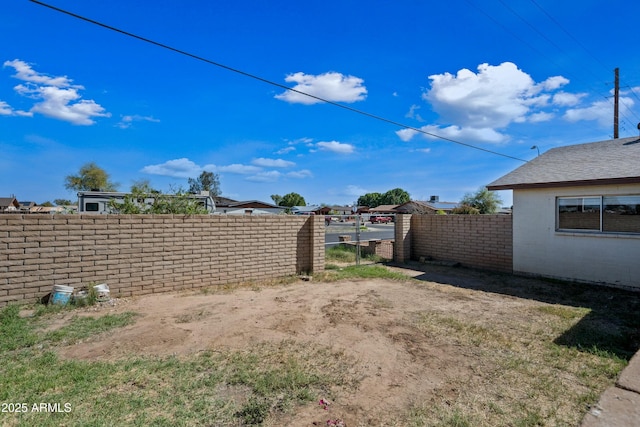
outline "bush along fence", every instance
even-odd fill
[[[267,279],[324,270],[324,221],[322,217],[277,216],[171,215],[0,215],[0,307],[11,302],[33,302],[51,292],[54,285],[82,286],[92,282],[107,283],[114,297],[123,297],[224,284]]]

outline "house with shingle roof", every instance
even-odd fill
[[[237,201],[226,198],[218,198],[216,201],[216,208],[218,213],[225,214],[256,215],[269,214],[273,215],[282,214],[286,211],[286,207],[279,206],[269,203],[256,200],[242,201]]]
[[[20,208],[20,204],[16,198],[14,197],[0,197],[0,212],[15,212],[19,210]]]
[[[513,272],[585,282],[610,284],[640,289],[640,264],[637,257],[640,252],[640,138],[635,137],[553,148],[486,186],[490,190],[513,190]]]
[[[424,201],[412,200],[397,206],[394,210],[398,213],[407,214],[428,214],[449,213],[460,205],[458,202],[452,202],[440,201],[438,196],[431,196],[430,200]]]

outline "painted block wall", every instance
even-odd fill
[[[640,194],[640,185],[609,185],[607,186],[587,186],[547,189],[513,190],[514,207],[513,218],[514,259],[513,264],[514,272],[586,282],[640,288],[640,235],[617,233],[571,232],[556,231],[556,197],[563,197]]]

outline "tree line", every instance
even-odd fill
[[[221,189],[219,175],[213,172],[203,171],[197,178],[188,178],[189,190],[178,189],[169,195],[153,188],[148,180],[139,180],[134,182],[123,203],[117,203],[114,207],[119,213],[201,213],[195,200],[190,195],[207,191],[214,200],[221,196]],[[65,189],[79,191],[116,191],[120,185],[110,180],[109,174],[95,163],[91,162],[82,166],[77,174],[65,176]],[[468,193],[462,198],[458,207],[451,211],[455,214],[484,214],[495,213],[500,208],[502,201],[496,193],[489,191],[485,186],[474,193]],[[371,208],[383,205],[398,205],[411,201],[410,194],[401,188],[395,188],[383,193],[374,192],[364,194],[357,199],[357,206],[366,206]],[[275,205],[290,208],[294,206],[307,206],[304,197],[297,193],[292,192],[284,195],[274,194],[270,196]],[[55,199],[56,206],[73,204],[70,200],[62,199]],[[142,202],[146,199],[156,200],[150,206],[144,207]],[[50,201],[43,204],[43,206],[51,205]]]

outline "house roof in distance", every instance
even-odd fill
[[[451,211],[459,206],[459,202],[451,202],[441,201],[433,199],[433,200],[426,201],[412,200],[397,206],[395,210],[399,212],[409,212],[413,211],[420,210],[420,208],[425,208],[434,211],[442,210],[443,211]]]
[[[16,208],[20,208],[20,204],[15,197],[0,197],[0,208],[6,208],[10,206],[12,206]]]
[[[595,185],[630,183],[640,183],[640,138],[632,137],[553,148],[491,183],[486,187],[490,190],[498,190],[528,188],[560,187],[584,185]]]
[[[395,213],[395,208],[399,205],[380,205],[372,209],[370,207],[369,212],[391,213]]]

